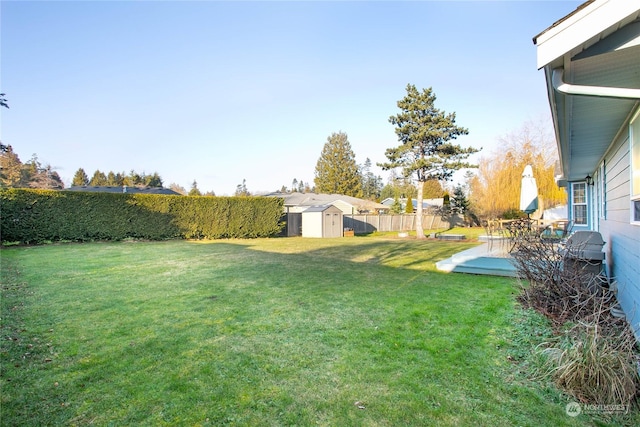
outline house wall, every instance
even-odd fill
[[[624,310],[637,338],[640,339],[640,226],[630,224],[630,156],[629,133],[623,131],[604,157],[604,168],[600,165],[598,170],[604,170],[605,174],[604,179],[605,186],[604,197],[604,214],[599,220],[598,228],[606,243],[605,247],[607,270],[610,276],[616,280],[618,285],[618,299]],[[592,202],[603,204],[596,194]]]
[[[352,205],[348,203],[341,200],[337,200],[331,203],[339,209],[340,209],[343,214],[352,214],[357,213],[357,212],[356,208]]]

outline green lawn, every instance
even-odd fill
[[[2,425],[30,426],[53,425],[233,425],[414,426],[418,425],[535,426],[584,425],[592,421],[584,415],[572,419],[565,414],[566,396],[525,379],[511,355],[524,352],[514,341],[516,282],[510,279],[436,272],[434,262],[473,245],[469,243],[426,241],[373,236],[337,239],[311,239],[293,238],[191,242],[186,241],[67,244],[2,249],[2,340],[1,345]]]

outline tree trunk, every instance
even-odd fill
[[[419,181],[417,187],[417,199],[416,222],[416,235],[417,239],[425,239],[425,236],[422,222],[423,218],[423,196],[424,182]]]

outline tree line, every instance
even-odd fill
[[[480,159],[477,165],[467,162],[469,156],[478,152],[481,148],[465,147],[454,143],[459,136],[468,135],[469,130],[456,124],[456,113],[446,113],[435,106],[436,96],[432,88],[418,90],[413,84],[407,84],[405,96],[397,102],[398,113],[389,117],[389,121],[395,128],[399,144],[384,151],[387,161],[376,164],[390,174],[386,185],[381,177],[373,173],[371,160],[367,157],[364,163],[358,164],[346,132],[333,132],[326,140],[315,167],[313,184],[294,178],[290,187],[282,186],[279,192],[310,192],[342,194],[377,201],[392,198],[396,201],[391,210],[400,213],[400,200],[406,200],[405,212],[413,212],[413,198],[417,203],[417,214],[421,213],[424,199],[443,197],[451,202],[450,209],[475,217],[506,217],[518,215],[521,174],[526,164],[532,164],[543,206],[550,207],[566,202],[566,192],[555,184],[557,157],[553,137],[544,133],[544,126],[528,123],[521,129],[500,138],[500,149]],[[36,155],[23,164],[11,146],[1,144],[1,178],[2,187],[65,188],[59,176],[49,165],[42,165]],[[90,178],[81,167],[73,177],[72,186],[163,186],[163,180],[156,172],[149,174],[135,172],[125,173],[95,171]],[[448,185],[454,173],[461,169],[468,169],[464,182],[451,189]],[[170,188],[182,194],[202,195],[195,179],[189,191],[172,183]],[[245,180],[236,187],[235,196],[246,196],[251,194]],[[4,94],[0,94],[2,107],[9,108]],[[204,195],[216,195],[211,191]],[[418,229],[418,238],[423,236]]]
[[[163,187],[163,180],[156,171],[152,174],[138,173],[132,170],[128,174],[110,171],[107,174],[97,169],[90,179],[83,168],[79,168],[74,175],[71,184],[73,186],[118,186],[141,187],[139,186],[150,187]]]

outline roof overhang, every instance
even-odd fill
[[[562,170],[562,179],[569,181],[581,180],[594,171],[610,145],[621,131],[640,101],[640,4],[626,0],[590,0],[533,39],[537,47],[538,67],[544,69]]]

